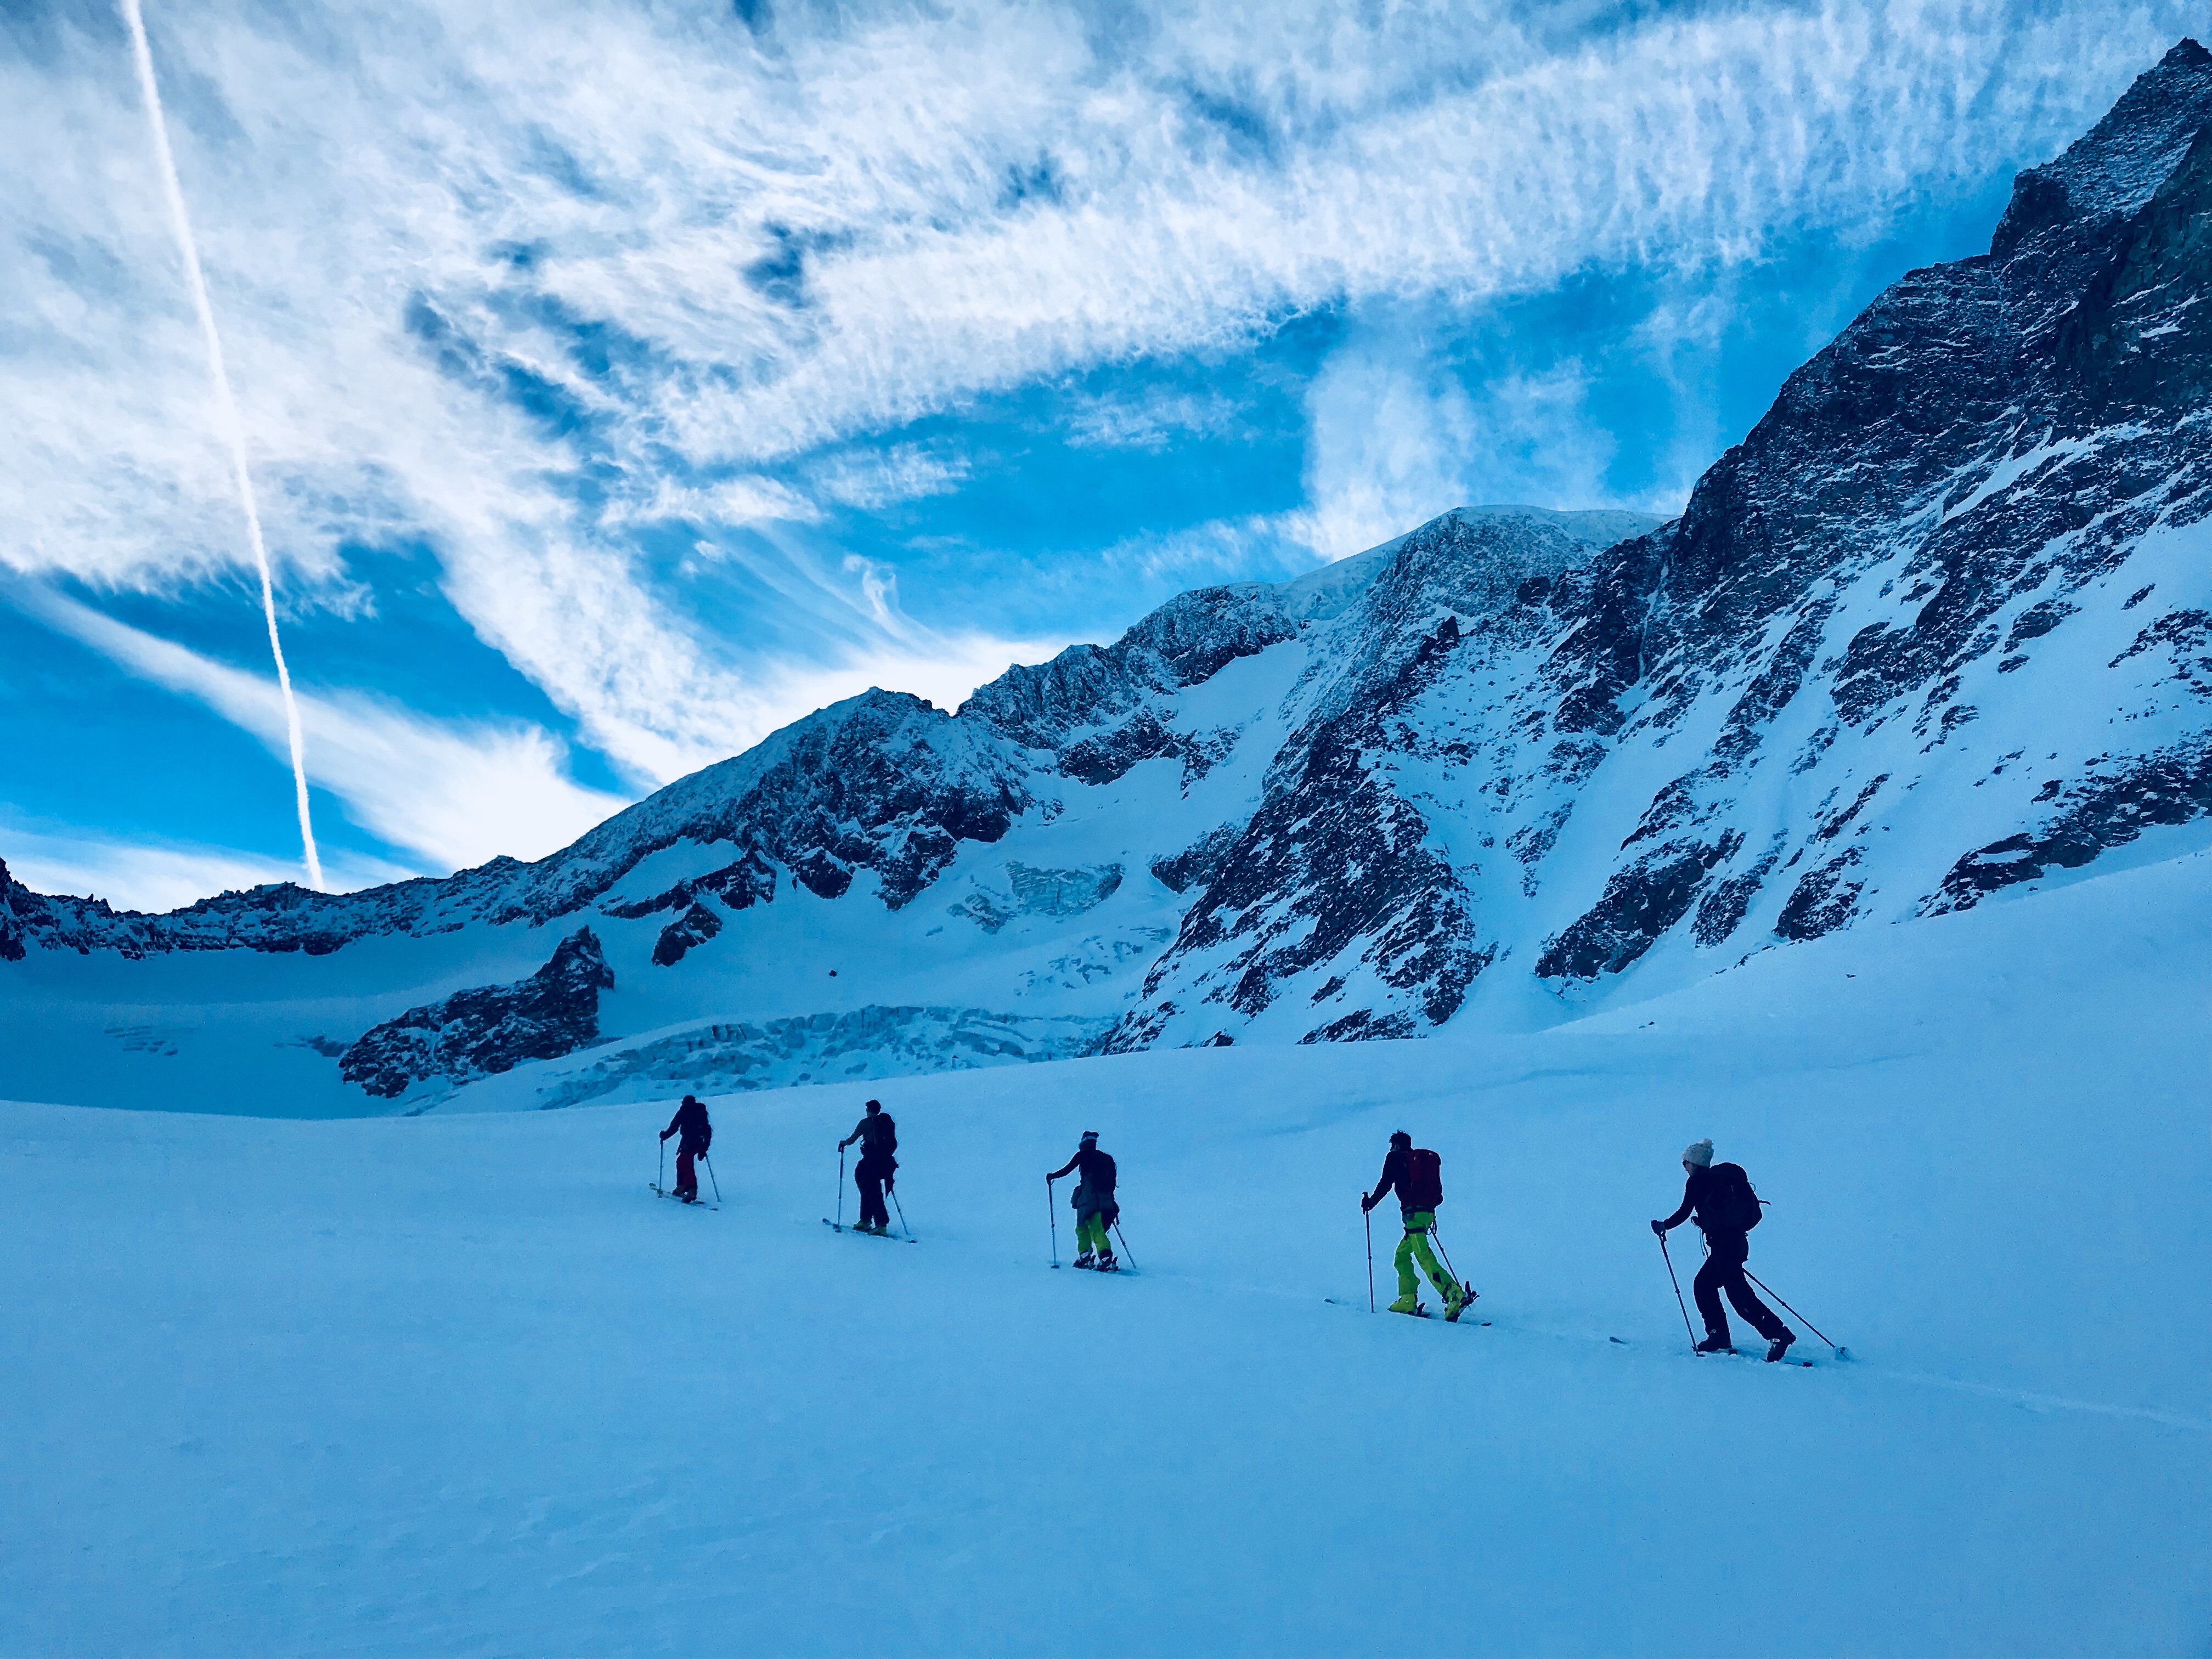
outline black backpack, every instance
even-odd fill
[[[1433,1211],[1443,1200],[1440,1155],[1429,1149],[1412,1149],[1409,1153],[1408,1171],[1400,1188],[1401,1204],[1413,1211]]]
[[[1758,1225],[1762,1218],[1762,1200],[1759,1200],[1742,1167],[1732,1163],[1723,1163],[1712,1166],[1708,1191],[1699,1204],[1699,1219],[1709,1230],[1745,1234]]]

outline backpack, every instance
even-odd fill
[[[1118,1170],[1111,1156],[1099,1152],[1095,1153],[1096,1162],[1083,1172],[1086,1182],[1097,1197],[1109,1200],[1115,1188]]]
[[[897,1144],[895,1123],[889,1114],[880,1114],[880,1120],[882,1126],[876,1150],[885,1157],[896,1152]]]
[[[1747,1233],[1759,1224],[1764,1212],[1742,1167],[1730,1162],[1712,1166],[1711,1190],[1699,1206],[1700,1222],[1711,1229],[1734,1233]]]
[[[1398,1188],[1401,1204],[1410,1211],[1434,1210],[1443,1201],[1440,1156],[1433,1151],[1416,1148],[1410,1151],[1407,1172]]]

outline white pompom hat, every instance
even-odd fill
[[[1701,1168],[1710,1168],[1713,1156],[1713,1144],[1709,1137],[1692,1143],[1684,1150],[1682,1157],[1685,1163]]]

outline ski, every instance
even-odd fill
[[[648,1183],[649,1189],[660,1197],[674,1201],[683,1202],[673,1191],[665,1189],[654,1183]],[[691,1202],[693,1207],[714,1211],[718,1211],[720,1205],[695,1198]]]
[[[883,1239],[888,1242],[920,1243],[918,1239],[910,1236],[865,1232],[857,1226],[849,1228],[842,1226],[827,1218],[822,1218],[823,1224],[830,1226],[834,1231]]]
[[[1422,1304],[1410,1315],[1399,1315],[1427,1320],[1435,1317],[1433,1310],[1425,1304]],[[1323,1297],[1328,1304],[1357,1310],[1357,1303],[1334,1297]],[[1490,1328],[1493,1322],[1489,1321],[1469,1321],[1463,1316],[1466,1310],[1462,1309],[1462,1317],[1456,1322],[1446,1321],[1472,1327]],[[1383,1309],[1376,1311],[1387,1313],[1395,1310]]]
[[[1690,1357],[1702,1358],[1739,1358],[1763,1364],[1771,1364],[1782,1368],[1816,1368],[1816,1360],[1785,1355],[1780,1359],[1771,1362],[1765,1360],[1763,1354],[1756,1351],[1750,1352],[1732,1348],[1727,1350],[1701,1354],[1692,1351]]]

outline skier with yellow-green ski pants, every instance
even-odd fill
[[[1376,1189],[1361,1199],[1362,1212],[1370,1212],[1394,1188],[1399,1199],[1406,1232],[1394,1256],[1400,1294],[1389,1310],[1409,1315],[1419,1313],[1418,1262],[1444,1301],[1446,1321],[1455,1322],[1476,1293],[1458,1283],[1438,1261],[1431,1249],[1429,1235],[1435,1224],[1435,1211],[1443,1200],[1439,1156],[1432,1151],[1413,1148],[1410,1135],[1401,1130],[1390,1136],[1390,1147]]]

